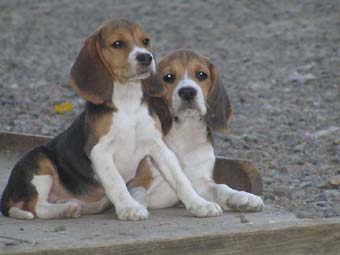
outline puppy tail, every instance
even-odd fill
[[[8,216],[14,218],[18,219],[22,219],[29,220],[34,219],[34,214],[28,211],[23,210],[17,207],[11,207],[8,212]]]

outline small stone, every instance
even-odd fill
[[[325,208],[323,207],[328,207],[328,202],[326,201],[320,201],[316,203],[315,202],[315,206]]]
[[[305,74],[302,74],[298,72],[294,72],[288,76],[286,80],[286,82],[295,82],[300,85],[303,85],[309,81],[317,79],[316,78],[313,74],[309,73]]]
[[[334,190],[325,190],[324,192],[325,198],[326,196],[327,201],[339,201],[340,199],[340,194],[339,190],[332,189]]]
[[[331,209],[327,209],[329,210],[325,210],[323,213],[323,217],[327,218],[331,217],[335,217],[339,215],[337,212]]]
[[[269,191],[265,192],[264,193],[264,200],[268,200],[275,201],[275,194],[273,192]]]
[[[316,62],[310,62],[312,63],[308,63],[302,66],[298,67],[298,70],[301,71],[309,71],[314,68],[316,64],[314,63]]]
[[[241,96],[240,95],[239,101],[240,99],[240,103],[245,103],[246,101],[245,97]]]
[[[20,86],[16,83],[14,83],[10,85],[10,88],[12,89],[16,89]]]
[[[338,176],[333,176],[328,182],[331,187],[336,188],[340,187],[340,175],[336,175]]]
[[[293,148],[295,153],[296,152],[300,152],[304,150],[305,143],[300,143],[302,144],[295,145]]]
[[[312,219],[313,217],[312,213],[306,212],[299,212],[296,216],[297,218],[301,218],[301,219],[305,218],[308,219]]]
[[[240,220],[240,222],[245,224],[250,222],[245,216],[245,215],[241,213],[239,214]]]
[[[304,182],[300,183],[299,188],[307,188],[312,186],[314,184],[310,181],[302,181]]]
[[[320,189],[324,189],[328,187],[329,186],[325,183],[320,183],[315,186]]]
[[[53,231],[56,232],[62,232],[66,230],[66,227],[64,226],[57,226],[59,227],[55,227]]]
[[[5,246],[18,246],[18,243],[16,242],[7,242],[6,241]]]
[[[243,138],[244,141],[248,143],[250,142],[251,143],[258,143],[258,138],[254,135],[244,135]]]

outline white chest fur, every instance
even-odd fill
[[[139,82],[132,82],[128,84],[121,84],[117,82],[116,82],[114,86],[114,91],[113,93],[112,100],[115,105],[119,110],[118,112],[123,113],[133,118],[136,112],[141,109],[142,105],[141,105],[143,94],[141,87],[141,83]]]
[[[200,119],[199,115],[194,112],[188,113],[187,111],[184,116],[179,116],[179,121],[173,123],[173,126],[169,133],[165,138],[165,140],[170,149],[175,153],[188,177],[193,181],[197,178],[206,177],[211,177],[213,168],[215,161],[214,149],[207,137],[207,127],[204,121]]]
[[[105,136],[101,137],[96,147],[106,152],[109,152],[113,159],[113,163],[124,180],[126,182],[134,177],[136,170],[141,159],[148,154],[148,148],[147,143],[154,140],[156,136],[161,138],[161,134],[155,129],[153,120],[150,116],[146,105],[142,103],[143,93],[140,83],[135,83],[123,84],[115,83],[112,101],[118,109],[112,116],[112,124],[110,130]]]

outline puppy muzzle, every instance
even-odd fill
[[[151,74],[156,72],[156,67],[154,58],[152,54],[147,50],[142,48],[136,47],[135,48],[130,54],[130,58],[129,56],[132,72],[132,78],[135,79],[144,79],[150,76]]]

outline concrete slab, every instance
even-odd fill
[[[0,255],[11,254],[152,254],[291,254],[340,254],[340,218],[325,220],[301,220],[289,213],[274,208],[266,207],[264,211],[260,213],[239,214],[230,212],[216,218],[196,218],[186,215],[184,208],[175,208],[160,210],[151,210],[149,220],[138,222],[126,222],[117,220],[112,209],[101,215],[85,216],[78,219],[66,220],[40,220],[26,221],[0,217]],[[14,149],[17,145],[15,141],[8,143],[0,149],[0,191],[2,191],[7,180],[10,169],[23,150],[30,147],[36,143],[29,137],[21,137],[20,141],[22,150]],[[40,142],[45,142],[43,136]]]

